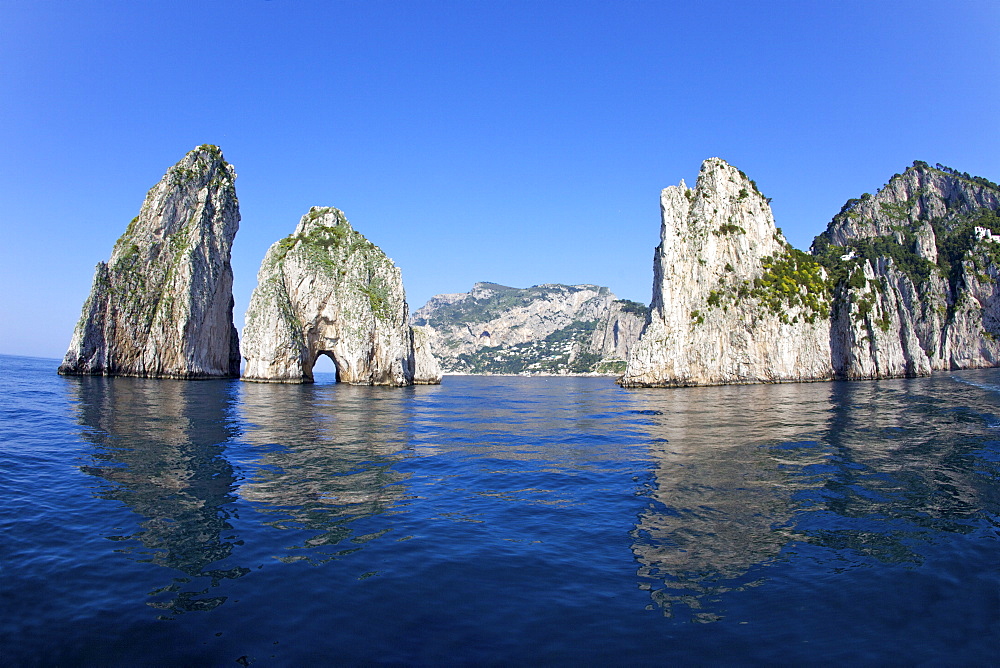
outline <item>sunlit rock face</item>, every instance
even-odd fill
[[[294,233],[271,246],[262,263],[246,317],[242,349],[246,363],[243,380],[297,383],[313,382],[312,368],[319,354],[328,355],[336,364],[337,381],[354,384],[400,386],[413,384],[416,360],[400,270],[379,248],[353,229],[341,211],[331,207],[313,207],[301,220]],[[434,379],[434,370],[421,351],[421,383]]]
[[[704,162],[695,190],[681,185],[665,189],[661,196],[661,245],[656,249],[650,322],[631,354],[620,383],[627,387],[802,381],[836,378],[859,379],[924,376],[935,370],[996,366],[1000,360],[1000,187],[982,178],[917,162],[875,194],[849,201],[814,243],[811,256],[790,247],[775,227],[768,203],[743,173],[715,157]]]
[[[443,375],[440,364],[432,352],[431,334],[426,327],[414,326],[412,330],[414,357],[414,370],[413,383],[418,384],[441,384]]]
[[[834,302],[831,336],[835,370],[843,378],[874,378],[927,375],[933,370],[995,366],[1000,360],[1000,305],[997,279],[1000,274],[1000,187],[988,180],[918,161],[875,193],[849,200],[813,244],[811,253],[832,270]]]
[[[702,385],[791,381],[833,378],[829,334],[829,301],[824,270],[804,254],[791,248],[775,226],[769,203],[745,174],[716,157],[703,162],[694,190],[682,183],[661,192],[661,242],[655,251],[653,296],[649,324],[629,356],[627,368],[619,382],[625,387]]]
[[[239,342],[232,316],[233,304],[230,250],[241,219],[234,185],[235,169],[226,162],[218,146],[203,145],[186,154],[148,193],[141,211],[114,246],[109,262],[98,264],[90,293],[59,372],[63,374],[181,378],[235,377],[239,375]]]

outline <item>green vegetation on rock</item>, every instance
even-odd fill
[[[984,260],[1000,267],[1000,243],[992,242],[981,242],[977,245],[975,227],[987,229],[994,235],[1000,235],[1000,211],[983,210],[976,213],[961,217],[953,221],[947,226],[937,221],[932,222],[935,231],[938,257],[938,266],[943,275],[947,277],[953,289],[959,279],[965,258],[971,259],[981,267]],[[972,253],[973,249],[980,249],[985,252],[981,254]]]
[[[627,313],[646,318],[649,313],[649,306],[630,300],[624,299],[620,299],[615,302],[619,305],[623,313]]]
[[[732,284],[727,284],[724,276],[717,289],[710,290],[705,302],[708,309],[720,308],[725,311],[733,304],[753,299],[761,308],[778,317],[783,323],[796,323],[800,318],[810,323],[830,317],[831,285],[822,266],[815,258],[786,244],[784,250],[762,259],[763,272],[761,276],[752,280],[740,280]],[[696,325],[705,322],[706,314],[699,309],[691,312],[691,319]],[[731,265],[726,264],[727,273],[733,271]]]

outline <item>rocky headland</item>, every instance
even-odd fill
[[[234,184],[236,173],[217,146],[205,145],[195,148],[169,170],[148,193],[140,211],[115,244],[109,261],[98,263],[90,291],[59,373],[69,375],[93,375],[191,379],[239,376],[239,341],[233,322],[231,247],[241,219]]]
[[[661,195],[661,242],[655,251],[653,296],[649,323],[618,382],[627,387],[699,385],[920,376],[935,370],[995,366],[1000,358],[1000,306],[997,280],[1000,275],[1000,187],[984,179],[918,162],[878,191],[847,202],[807,254],[791,247],[775,226],[769,203],[745,174],[717,158],[704,161],[694,190],[682,184],[666,188]]]
[[[619,374],[625,369],[625,359],[645,325],[648,309],[644,305],[617,298],[608,288],[594,285],[544,284],[521,289],[480,281],[470,292],[436,295],[414,313],[412,323],[426,329],[444,373],[501,374]]]
[[[300,221],[294,233],[272,245],[264,257],[245,320],[242,353],[246,361],[243,380],[294,383],[313,382],[312,369],[318,356],[324,353],[335,362],[338,383],[399,386],[440,382],[441,375],[423,332],[414,332],[408,324],[409,315],[400,271],[382,250],[352,228],[341,210],[330,207],[313,207]]]

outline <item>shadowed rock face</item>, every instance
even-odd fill
[[[294,234],[273,244],[263,260],[247,314],[242,351],[246,361],[243,380],[294,383],[313,382],[312,370],[318,355],[327,354],[336,364],[338,382],[366,385],[406,386],[418,382],[440,382],[440,374],[430,354],[414,355],[414,336],[408,324],[409,314],[399,270],[381,250],[352,228],[340,210],[331,207],[313,207],[301,220]]]
[[[241,219],[234,184],[236,174],[217,146],[203,145],[186,154],[148,193],[141,210],[114,247],[109,261],[98,263],[92,288],[59,373],[69,375],[133,376],[188,379],[239,376],[239,341],[232,317],[233,301],[230,250]]]
[[[441,368],[432,352],[431,337],[427,327],[413,326],[412,331],[414,358],[414,375],[413,380],[414,384],[440,384],[443,377]]]

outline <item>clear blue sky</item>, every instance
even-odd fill
[[[233,251],[237,327],[241,323],[264,251],[314,205],[334,205],[401,267],[411,310],[438,293],[467,291],[476,280],[523,287],[549,282],[607,284],[618,296],[649,303],[653,249],[658,242],[660,188],[694,178],[703,158],[721,156],[756,180],[792,244],[805,249],[847,199],[875,190],[917,158],[1000,180],[1000,1],[821,2],[479,1],[142,0],[0,0],[0,353],[62,358],[94,272],[165,170],[198,144],[217,143],[237,169],[242,222]]]

